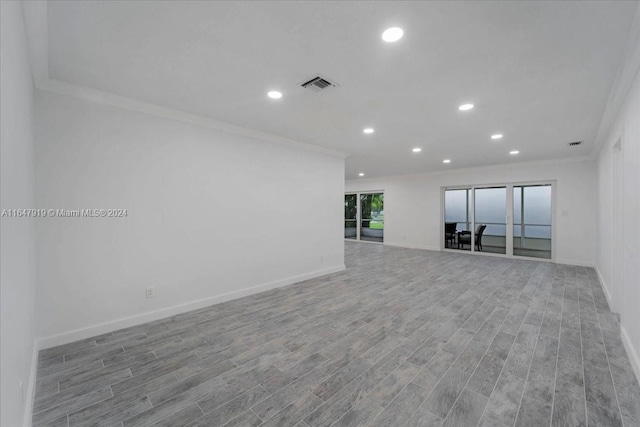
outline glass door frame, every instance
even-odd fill
[[[357,206],[356,211],[356,238],[352,239],[344,238],[345,241],[366,243],[371,244],[384,244],[384,237],[382,242],[363,240],[361,240],[361,227],[362,223],[361,206],[361,195],[376,194],[382,194],[384,197],[384,190],[369,190],[365,191],[352,191],[343,193],[345,196],[350,195],[356,195],[356,202]]]
[[[468,253],[485,256],[492,256],[516,259],[540,261],[541,262],[555,262],[556,256],[556,180],[550,180],[546,181],[528,181],[504,183],[478,184],[447,186],[441,186],[440,221],[440,250],[455,253]],[[540,258],[521,256],[513,254],[513,229],[514,225],[513,212],[513,188],[520,186],[545,186],[547,185],[551,186],[551,258]],[[505,218],[506,226],[506,254],[484,252],[475,250],[475,189],[495,188],[501,187],[506,188],[507,197],[506,204],[507,214]],[[443,238],[445,231],[445,190],[470,190],[470,216],[471,246],[470,251],[462,251],[458,249],[453,249],[445,247],[445,243]]]

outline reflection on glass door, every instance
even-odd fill
[[[472,193],[470,188],[456,189],[445,190],[444,211],[444,217],[445,221],[444,228],[444,247],[451,249],[471,250],[471,244],[469,243],[465,246],[462,241],[468,236],[470,236],[471,224],[471,207],[472,203],[471,198]]]
[[[551,259],[552,255],[552,196],[551,185],[545,185],[513,186],[513,255],[532,257]]]
[[[345,197],[345,219],[344,228],[345,226],[344,235],[345,239],[357,239],[357,194],[346,194]]]
[[[360,235],[360,240],[376,242],[383,242],[384,236],[384,193],[374,193],[372,194],[360,194],[360,210],[361,214]]]
[[[507,187],[494,187],[492,188],[475,188],[474,193],[474,203],[475,213],[474,217],[475,225],[475,250],[479,251],[506,254],[506,239],[507,225],[506,221],[507,209]],[[466,243],[471,245],[469,235],[459,235],[464,240],[466,236]]]

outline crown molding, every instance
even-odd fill
[[[618,116],[623,106],[635,78],[640,71],[640,3],[639,1],[627,39],[620,64],[614,80],[592,149],[591,158],[596,159],[605,143]]]
[[[502,170],[515,169],[528,166],[539,166],[558,165],[570,163],[589,162],[594,164],[594,159],[590,156],[582,156],[578,157],[573,157],[553,159],[540,160],[497,164],[484,166],[461,168],[457,168],[413,174],[392,175],[380,176],[376,177],[358,178],[347,179],[346,181],[359,182],[375,181],[382,179],[400,179],[415,178],[442,175],[461,172],[478,172],[490,170]]]
[[[80,86],[52,79],[46,79],[36,83],[36,88],[43,91],[72,97],[86,101],[142,113],[225,132],[261,141],[265,141],[323,154],[343,159],[347,157],[347,153],[342,152],[268,133],[263,132],[185,112],[168,108],[99,90]]]
[[[44,91],[73,97],[87,101],[143,113],[242,136],[261,141],[265,141],[345,159],[350,154],[340,151],[331,149],[252,129],[173,109],[95,89],[72,84],[50,78],[49,71],[48,44],[48,8],[46,0],[33,0],[23,2],[23,8],[27,30],[28,39],[34,86],[37,89]]]
[[[33,80],[35,87],[41,82],[49,78],[48,59],[48,6],[45,0],[22,1],[25,24],[27,35]]]

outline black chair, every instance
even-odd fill
[[[452,246],[455,242],[456,235],[457,231],[457,223],[455,222],[445,222],[445,247],[450,247],[450,245]]]
[[[482,237],[483,233],[486,228],[486,225],[478,225],[476,229],[475,236],[475,243],[477,250],[481,251],[483,250],[482,243]],[[464,244],[471,244],[471,231],[462,231],[458,233],[458,248],[463,248]]]

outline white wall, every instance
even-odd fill
[[[34,352],[35,314],[34,308],[35,292],[35,223],[34,219],[1,217],[0,280],[0,341],[1,345],[0,364],[1,391],[0,422],[2,426],[18,426],[22,424],[24,414],[31,411],[22,403],[30,401],[27,389],[35,372],[32,366]],[[1,59],[1,74],[0,94],[1,101],[0,168],[1,174],[0,209],[35,208],[34,174],[33,89],[22,6],[20,2],[1,1],[1,26],[0,45]],[[23,385],[22,397],[19,387],[21,381]]]
[[[629,88],[622,89],[621,104],[598,157],[598,179],[599,193],[598,216],[598,249],[597,264],[599,273],[609,297],[612,310],[621,314],[622,336],[638,378],[640,378],[640,220],[640,30],[640,8],[639,8],[630,38],[630,43],[627,47],[626,64],[622,64],[620,76],[629,75]],[[613,145],[622,140],[622,169],[623,181],[622,188],[614,189]],[[621,221],[623,232],[619,239],[614,236],[614,217]],[[614,206],[614,190],[622,194],[623,206],[619,209]]]
[[[505,165],[495,167],[453,170],[448,172],[420,175],[346,181],[346,191],[385,190],[385,244],[437,250],[441,247],[442,234],[441,213],[441,188],[448,186],[540,181],[556,181],[556,251],[555,258],[556,262],[591,266],[595,265],[596,246],[594,232],[596,217],[596,176],[595,163],[589,159],[580,161]]]
[[[47,346],[205,305],[344,268],[342,233],[342,194],[344,190],[344,159],[320,153],[254,139],[217,130],[38,90],[36,94],[38,207],[50,209],[119,208],[128,210],[127,218],[47,218],[38,221],[39,251],[39,290],[37,306],[40,314],[38,333]],[[155,298],[145,299],[145,287],[155,286]]]

